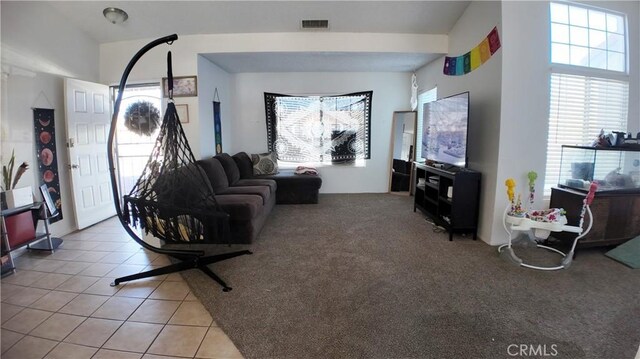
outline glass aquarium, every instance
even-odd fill
[[[568,188],[584,191],[588,191],[591,182],[595,181],[598,185],[597,192],[640,192],[640,148],[636,147],[631,148],[619,147],[596,148],[592,147],[563,145],[559,181],[559,187]]]

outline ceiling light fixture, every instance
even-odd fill
[[[106,19],[110,22],[114,24],[118,24],[122,23],[128,19],[128,14],[123,10],[118,8],[112,7],[108,7],[103,10],[103,14]]]

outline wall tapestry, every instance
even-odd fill
[[[54,109],[48,109],[34,108],[35,144],[38,159],[39,179],[40,185],[46,184],[50,195],[54,202],[59,214],[55,217],[50,219],[50,223],[55,223],[63,218],[61,204],[60,187],[57,156],[55,141],[55,132]]]
[[[494,27],[492,30],[483,41],[470,51],[463,55],[455,57],[445,57],[443,71],[444,75],[457,76],[466,74],[474,70],[489,60],[489,59],[501,46],[497,27]]]
[[[221,115],[220,113],[221,109],[220,105],[222,104],[218,101],[213,101],[214,120],[215,142],[215,148],[216,154],[222,153],[221,127]]]

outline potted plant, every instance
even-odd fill
[[[24,162],[18,167],[14,176],[15,156],[14,150],[7,165],[2,165],[2,199],[1,197],[2,205],[2,209],[17,207],[33,203],[33,198],[32,191],[30,186],[16,189],[16,185],[22,176],[28,169],[28,163]]]

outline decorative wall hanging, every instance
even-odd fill
[[[124,115],[125,121],[124,125],[129,130],[139,135],[151,136],[159,127],[160,121],[160,112],[150,101],[138,101],[129,105],[126,110]]]
[[[216,87],[214,94],[213,108],[214,116],[214,120],[215,142],[215,148],[216,154],[222,153],[221,125],[221,104],[218,96],[218,92]]]
[[[59,175],[57,157],[57,152],[55,142],[55,131],[54,110],[50,109],[34,108],[35,144],[38,159],[39,181],[40,185],[45,184],[51,197],[53,200],[58,211],[58,216],[50,219],[50,223],[55,223],[63,218],[62,212]]]
[[[189,117],[188,104],[176,104],[175,107],[181,123],[189,123]]]
[[[501,46],[497,27],[494,27],[492,30],[483,41],[470,51],[463,55],[455,57],[445,57],[443,71],[444,75],[457,76],[466,74],[474,70],[489,60],[489,59]]]
[[[197,96],[197,76],[183,76],[181,77],[173,77],[173,91],[172,96],[169,96],[168,84],[166,76],[162,79],[163,87],[163,97],[167,98],[170,97],[192,97]]]

